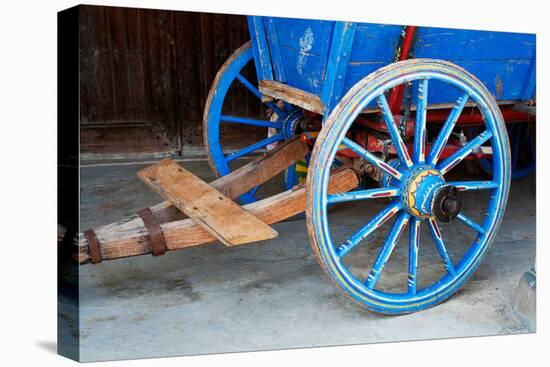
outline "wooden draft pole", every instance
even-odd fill
[[[230,198],[236,198],[274,177],[303,157],[309,152],[309,146],[297,137],[293,139],[278,145],[275,149],[269,151],[260,157],[227,175],[217,179],[209,183],[213,188]],[[149,208],[158,223],[164,223],[188,217],[180,211],[169,201],[164,201]]]
[[[147,242],[152,248],[153,255],[162,255],[167,249],[165,237],[161,224],[188,218],[168,200],[148,208],[143,209],[114,223],[102,226],[93,230],[87,230],[76,239],[76,250],[73,256],[79,263],[89,261],[97,263],[110,258],[106,252],[107,244],[113,239],[124,239],[132,236],[136,228],[145,228],[149,236]],[[225,176],[217,179],[210,183],[211,187],[217,190],[228,198],[235,198],[247,192],[251,189],[267,181],[283,171],[308,153],[310,147],[298,138],[280,144],[274,149],[266,153],[262,156]],[[138,255],[130,252],[126,255],[122,252],[114,258]],[[156,233],[151,233],[152,224]]]
[[[99,228],[95,230],[101,246],[101,255],[103,260],[148,254],[152,252],[152,247],[148,232],[142,220],[135,214],[120,221]],[[268,225],[281,221],[304,211],[306,206],[306,189],[304,185],[299,185],[292,189],[259,201],[243,206],[244,209]],[[174,250],[202,245],[217,241],[217,238],[191,219],[182,219],[160,224],[166,243],[167,250]],[[349,191],[357,187],[359,183],[358,177],[352,168],[343,168],[332,173],[329,185],[329,194]],[[87,241],[81,237],[78,246],[78,253],[75,259],[80,263],[85,263],[90,260]]]

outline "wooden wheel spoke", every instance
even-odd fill
[[[458,191],[464,191],[483,190],[487,190],[494,189],[498,187],[498,183],[493,181],[452,181],[447,183],[455,187],[456,187]]]
[[[410,218],[409,214],[403,211],[397,218],[394,223],[389,234],[374,263],[365,282],[366,287],[373,290],[382,272],[384,267],[392,253],[398,242],[405,226]]]
[[[399,188],[392,188],[380,188],[364,190],[360,190],[344,193],[340,193],[336,194],[328,195],[327,200],[329,204],[354,201],[377,198],[385,198],[399,196],[401,192]]]
[[[420,240],[420,225],[421,221],[417,217],[412,217],[409,223],[409,261],[407,282],[408,288],[408,293],[415,296],[417,289],[417,276],[418,256],[418,252]]]
[[[296,164],[293,164],[289,166],[287,170],[287,176],[285,181],[286,187],[287,190],[292,189],[292,188],[294,185],[296,168]]]
[[[473,229],[480,234],[484,234],[486,232],[485,229],[478,224],[470,218],[466,216],[463,212],[460,212],[457,217],[457,219],[468,226]]]
[[[426,129],[427,100],[428,96],[428,79],[423,79],[419,81],[416,109],[416,116],[414,134],[413,156],[412,159],[415,164],[423,164],[425,160],[425,151]]]
[[[437,164],[440,156],[452,132],[454,127],[466,104],[469,98],[469,94],[466,93],[459,97],[448,116],[442,128],[433,144],[428,156],[427,163],[433,165]]]
[[[259,185],[255,187],[249,191],[250,196],[251,195],[255,195],[261,186],[262,185]]]
[[[251,118],[235,116],[227,115],[222,115],[220,118],[221,121],[227,123],[243,124],[248,125],[255,126],[272,128],[281,129],[283,123],[275,121],[274,122],[265,120],[260,120]]]
[[[242,74],[238,73],[236,76],[237,80],[259,99],[261,100],[262,96],[258,88],[255,87],[249,80],[245,78]]]
[[[444,175],[459,163],[471,153],[478,148],[492,137],[492,134],[490,130],[485,130],[485,131],[472,140],[454,153],[449,157],[439,164],[435,167]]]
[[[336,249],[336,252],[339,257],[343,257],[357,245],[361,241],[372,233],[383,224],[397,213],[401,208],[401,203],[393,203],[388,206],[378,213],[364,226],[350,237],[342,244]]]
[[[449,275],[454,276],[456,272],[453,264],[448,253],[441,234],[440,229],[435,218],[432,217],[428,219],[428,226],[435,244],[438,252],[440,256]]]
[[[263,101],[262,96],[258,88],[257,88],[247,79],[241,74],[240,73],[236,75],[237,80],[259,99]],[[283,118],[287,116],[288,115],[284,112],[272,102],[263,102],[272,110],[281,118]]]
[[[272,143],[284,140],[284,136],[281,134],[277,134],[270,137],[248,146],[242,149],[235,152],[230,153],[225,156],[226,161],[229,162],[255,151],[260,149]]]
[[[366,150],[358,144],[348,138],[343,138],[343,144],[372,164],[384,171],[398,180],[401,180],[402,174],[391,166],[374,155]]]
[[[401,137],[397,127],[394,120],[393,115],[389,106],[386,98],[384,94],[382,94],[377,97],[378,106],[380,107],[382,115],[385,121],[392,140],[397,153],[402,163],[408,168],[412,167],[413,164],[410,157],[406,147]]]

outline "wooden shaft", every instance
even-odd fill
[[[139,217],[135,215],[115,223],[99,228],[95,231],[101,245],[101,255],[103,260],[147,254],[152,252],[151,243],[147,231]],[[272,224],[291,217],[304,211],[306,204],[306,189],[303,184],[292,189],[257,202],[245,205],[245,209],[267,224]],[[201,245],[217,241],[214,236],[190,219],[184,219],[161,224],[161,228],[165,238],[168,251]],[[358,184],[358,177],[352,169],[344,168],[333,173],[329,185],[329,193],[338,193],[353,190]],[[79,250],[76,259],[80,264],[89,261],[88,247],[85,239],[82,235],[79,241]]]
[[[276,148],[225,176],[217,179],[209,184],[229,198],[235,198],[247,192],[251,189],[267,181],[283,171],[308,153],[309,149],[307,144],[303,142],[298,138],[279,144]],[[101,244],[102,238],[117,238],[132,235],[136,228],[144,227],[142,219],[136,215],[131,215],[116,222],[94,229],[95,234],[101,233],[98,238]],[[164,201],[149,208],[157,223],[161,224],[188,218],[185,214],[180,211],[168,201]],[[78,240],[79,243],[83,241],[82,234]],[[81,256],[77,253],[76,258]],[[79,245],[78,251],[82,249]]]
[[[236,198],[249,191],[253,188],[267,181],[283,171],[298,160],[304,157],[309,151],[308,145],[297,137],[292,140],[280,144],[274,149],[266,153],[262,156],[232,172],[225,176],[210,182],[211,186],[229,198]],[[187,218],[185,214],[180,211],[168,201],[164,201],[151,207],[150,209],[158,223],[164,223],[176,220]]]

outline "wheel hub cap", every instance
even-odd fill
[[[412,169],[410,174],[403,184],[402,191],[402,200],[403,206],[410,214],[422,219],[427,218],[433,215],[433,211],[434,199],[440,188],[445,187],[445,181],[440,172],[433,168],[428,166],[419,166]],[[445,205],[452,206],[451,200]],[[438,200],[444,200],[446,197],[442,197]],[[438,201],[438,205],[442,204]]]
[[[286,140],[291,139],[294,135],[298,125],[303,118],[303,115],[299,109],[295,109],[287,115],[282,121],[283,126],[282,130]]]
[[[461,211],[462,201],[457,188],[451,185],[443,185],[435,192],[433,200],[432,209],[433,214],[436,218],[442,222],[449,222],[455,219]]]

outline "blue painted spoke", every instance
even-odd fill
[[[460,221],[473,229],[480,234],[484,234],[486,232],[485,229],[468,217],[461,212],[460,212],[457,217]]]
[[[420,240],[420,233],[419,235],[421,221],[417,217],[412,217],[409,226],[409,253],[408,282],[408,293],[412,295],[416,295],[417,285],[417,274],[418,256],[418,252]]]
[[[384,267],[397,244],[404,229],[411,215],[403,211],[396,219],[385,242],[378,255],[369,273],[365,282],[366,287],[370,289],[374,289]]]
[[[463,109],[469,98],[469,94],[465,93],[459,98],[453,107],[442,128],[433,144],[428,156],[427,161],[428,164],[433,165],[437,164],[440,156],[452,132],[457,121],[463,110]]]
[[[275,103],[271,102],[264,102],[272,111],[276,113],[279,118],[283,119],[288,115],[287,113],[282,111],[279,107],[277,107]]]
[[[241,74],[237,74],[236,78],[237,78],[240,83],[244,86],[257,97],[257,98],[261,100],[262,98],[262,96],[258,89],[250,82],[243,76]]]
[[[292,165],[288,167],[286,176],[286,180],[285,184],[286,190],[287,190],[291,189],[294,185],[295,178],[296,164],[292,164]]]
[[[239,202],[243,205],[249,204],[257,201],[257,199],[254,195],[249,192],[242,194],[239,198]]]
[[[498,183],[491,181],[457,181],[453,182],[448,182],[448,184],[456,187],[460,191],[484,190],[494,189],[498,187]]]
[[[430,230],[433,239],[439,254],[443,261],[445,267],[448,273],[453,277],[456,273],[454,267],[444,244],[440,230],[435,218],[432,217],[428,219],[428,226]]]
[[[398,180],[401,180],[402,174],[398,171],[374,155],[366,150],[358,144],[348,138],[344,138],[342,143],[353,151],[372,164],[381,169]]]
[[[452,155],[439,164],[435,167],[444,175],[465,158],[473,151],[477,149],[484,143],[492,137],[491,131],[485,129],[485,131],[458,150]]]
[[[349,192],[344,193],[332,194],[328,195],[327,199],[329,204],[361,200],[376,198],[381,198],[394,197],[400,195],[400,189],[396,188],[375,188],[377,189],[360,190]]]
[[[262,140],[238,151],[230,153],[225,156],[226,161],[229,162],[248,154],[252,152],[260,149],[272,143],[279,141],[284,140],[284,136],[281,134],[277,134],[270,137]]]
[[[244,86],[259,99],[262,100],[262,95],[258,89],[249,81],[243,76],[239,73],[236,77],[239,82]],[[266,105],[273,111],[281,118],[285,118],[287,114],[277,107],[274,103],[270,102],[267,102]]]
[[[254,119],[250,118],[233,116],[227,115],[222,115],[219,119],[223,122],[241,124],[257,126],[264,127],[269,127],[278,129],[282,128],[282,123],[275,121],[275,122],[263,120]]]
[[[255,187],[250,190],[249,193],[251,195],[255,195],[261,186],[262,185],[259,185]]]
[[[375,230],[384,224],[388,220],[396,214],[401,208],[401,203],[393,203],[381,211],[364,226],[350,237],[342,244],[336,249],[337,254],[340,258],[345,255],[350,251],[361,241],[368,236]]]
[[[399,157],[401,161],[407,168],[411,168],[413,164],[410,157],[406,147],[400,135],[397,127],[394,120],[393,115],[387,101],[386,97],[382,94],[377,97],[378,106],[380,107],[382,115],[385,121],[392,140],[394,146]]]
[[[414,164],[423,164],[425,160],[425,151],[426,129],[427,100],[428,96],[428,79],[424,79],[419,81],[416,109],[416,117],[414,133],[413,157],[412,157]]]

